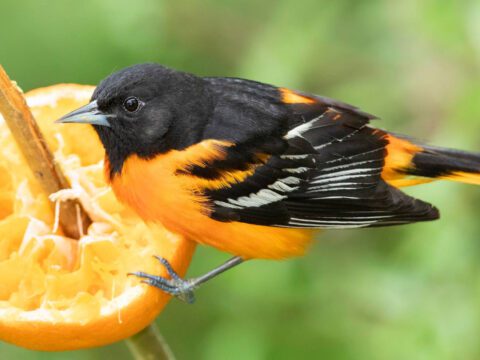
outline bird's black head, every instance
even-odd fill
[[[104,79],[96,88],[89,104],[61,118],[58,122],[65,123],[85,123],[92,124],[97,132],[104,146],[109,159],[112,174],[121,171],[124,160],[132,154],[147,158],[175,149],[182,149],[199,141],[211,110],[212,105],[210,95],[202,79],[192,75],[172,70],[157,64],[140,64],[123,69]]]

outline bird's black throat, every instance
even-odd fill
[[[107,160],[108,158],[110,172],[109,176],[111,180],[115,174],[120,174],[122,170],[125,161],[132,153],[132,145],[128,143],[128,139],[123,139],[115,135],[113,131],[109,128],[101,126],[93,125],[93,127],[97,133],[105,149]]]

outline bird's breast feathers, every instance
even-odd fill
[[[248,258],[283,258],[303,254],[312,237],[312,232],[308,230],[278,228],[244,223],[235,221],[223,222],[214,220],[209,216],[212,212],[209,199],[204,195],[204,191],[225,188],[234,183],[239,183],[254,172],[254,167],[233,171],[224,172],[212,180],[190,174],[187,170],[194,166],[205,166],[213,161],[225,158],[227,149],[233,144],[224,141],[212,140],[206,140],[182,150],[173,150],[149,160],[133,155],[127,158],[123,165],[121,172],[110,178],[108,157],[105,161],[105,172],[117,197],[134,210],[147,222],[159,222],[171,231],[178,233],[198,242],[214,246],[230,253]]]

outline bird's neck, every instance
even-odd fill
[[[127,145],[123,143],[117,138],[108,130],[101,126],[93,126],[98,135],[105,149],[105,161],[106,169],[108,166],[108,174],[106,171],[107,180],[111,180],[115,174],[120,174],[122,170],[124,164],[126,160],[131,154]]]

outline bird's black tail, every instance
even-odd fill
[[[413,140],[402,138],[388,134],[389,145],[387,147],[387,154],[383,176],[385,180],[395,186],[408,186],[427,182],[438,179],[442,179],[480,185],[480,153],[474,153],[425,145],[417,144]]]

